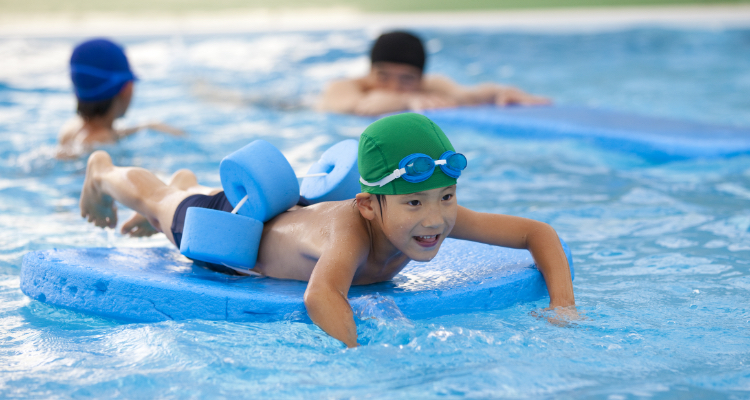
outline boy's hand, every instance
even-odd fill
[[[531,311],[531,315],[539,318],[543,318],[552,324],[561,327],[569,327],[575,323],[573,322],[584,318],[577,312],[576,305],[564,307],[550,307],[543,309],[541,313],[535,311]]]

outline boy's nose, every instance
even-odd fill
[[[422,227],[429,228],[433,229],[442,227],[444,223],[444,219],[440,212],[436,212],[437,210],[432,211],[428,213],[428,214],[422,221]]]
[[[400,83],[397,79],[389,79],[386,84],[386,89],[392,91],[398,92],[402,90]]]

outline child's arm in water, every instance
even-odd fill
[[[546,223],[519,217],[505,215],[475,212],[459,205],[456,222],[449,236],[455,238],[512,248],[528,249],[533,257],[537,267],[544,277],[550,297],[550,308],[574,306],[575,302],[571,276],[566,256],[559,239],[554,229]]]
[[[505,86],[493,83],[485,83],[471,87],[462,86],[447,78],[442,76],[431,76],[424,79],[424,86],[426,91],[440,93],[454,100],[459,105],[466,106],[484,104],[494,104],[502,107],[510,105],[517,105],[526,106],[551,104],[551,100],[545,97],[529,94],[515,87]]]
[[[357,339],[357,329],[353,316],[353,312],[347,299],[348,293],[358,266],[362,265],[366,261],[369,251],[369,237],[358,232],[337,232],[336,240],[331,240],[328,248],[323,251],[314,268],[304,295],[304,301],[308,314],[314,323],[331,336],[343,342],[350,348],[358,346]]]
[[[114,129],[114,132],[118,139],[124,138],[140,131],[144,129],[150,129],[159,132],[169,134],[175,136],[184,136],[185,132],[179,129],[163,123],[159,122],[149,122],[151,123],[140,124],[133,127],[121,129]]]
[[[158,122],[147,123],[128,128],[120,129],[113,129],[110,124],[87,123],[79,117],[75,117],[66,123],[59,134],[56,158],[61,159],[77,159],[82,155],[94,149],[96,145],[114,143],[143,129],[149,129],[177,136],[183,136],[185,133],[180,129]]]

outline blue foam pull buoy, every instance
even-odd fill
[[[311,204],[328,201],[335,201],[352,199],[360,192],[359,173],[357,165],[358,141],[349,139],[336,144],[323,153],[319,161],[308,170],[307,174],[326,173],[328,175],[305,178],[302,183],[299,193]]]
[[[188,258],[221,265],[248,270],[253,268],[257,259],[257,255],[263,229],[263,223],[255,219],[244,216],[217,210],[195,207],[191,207],[187,209],[180,248],[180,252]]]
[[[249,200],[239,209],[238,214],[264,222],[285,211],[297,204],[299,200],[299,185],[294,171],[282,153],[274,146],[264,140],[256,140],[224,158],[220,165],[221,182],[227,198],[234,207],[247,195]]]

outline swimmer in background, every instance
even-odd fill
[[[550,297],[550,308],[563,320],[577,317],[571,276],[567,259],[555,230],[546,223],[513,216],[475,212],[457,204],[456,193],[457,179],[467,164],[464,156],[456,152],[442,130],[425,116],[407,113],[384,118],[371,124],[361,135],[358,154],[361,191],[353,200],[320,203],[305,207],[295,207],[271,219],[264,224],[254,272],[268,277],[309,282],[304,297],[304,303],[312,321],[331,336],[351,347],[357,346],[357,329],[347,297],[351,285],[364,285],[392,280],[411,260],[428,261],[435,257],[444,239],[448,237],[513,248],[528,249],[545,280]],[[166,185],[146,169],[134,167],[116,167],[107,153],[99,150],[90,156],[80,200],[81,215],[99,227],[116,227],[117,221],[116,200],[141,214],[179,248],[187,207],[202,207],[230,212],[232,208],[222,190],[199,186],[193,173],[186,170],[178,171],[172,185]],[[399,163],[407,157],[422,170],[397,174]]]
[[[371,68],[369,74],[361,78],[336,81],[328,86],[318,103],[318,110],[332,112],[365,115],[377,115],[402,111],[419,111],[428,109],[485,104],[494,104],[499,106],[516,105],[543,105],[552,103],[549,99],[529,94],[516,88],[487,83],[472,87],[464,87],[445,77],[430,75],[423,75],[426,56],[421,40],[412,34],[400,31],[382,34],[374,44],[371,50]]]
[[[113,125],[115,120],[125,115],[132,99],[134,82],[136,78],[130,68],[126,55],[121,47],[107,39],[93,39],[80,44],[74,50],[70,60],[71,76],[77,101],[77,116],[66,123],[61,130],[58,140],[57,158],[65,159],[76,158],[89,151],[96,145],[114,143],[143,129],[150,129],[178,136],[185,134],[181,130],[158,122],[143,124],[123,129],[115,129]]]

